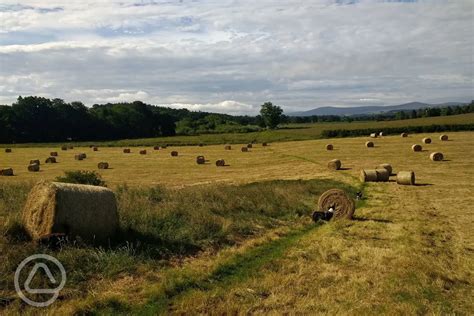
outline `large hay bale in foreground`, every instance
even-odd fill
[[[327,211],[331,208],[335,209],[333,217],[335,219],[343,219],[341,218],[351,219],[355,211],[355,205],[354,200],[347,195],[343,190],[337,189],[332,189],[323,193],[320,197],[318,201],[318,209],[321,211]]]
[[[415,173],[412,171],[399,171],[397,175],[397,184],[404,185],[415,185]]]
[[[377,134],[375,133],[371,133],[370,136],[372,138],[377,138]]]
[[[57,163],[57,161],[55,157],[48,157],[45,161],[45,163]]]
[[[147,150],[140,150],[139,153],[141,155],[146,155],[147,154]]]
[[[440,140],[443,141],[448,141],[449,138],[448,135],[444,134],[440,136]]]
[[[38,172],[40,169],[40,165],[38,164],[29,164],[27,168],[29,172]]]
[[[223,148],[226,150],[231,150],[232,149],[231,145],[227,145]]]
[[[444,159],[444,155],[440,152],[434,152],[430,154],[430,159],[433,161],[442,161]]]
[[[432,141],[431,138],[423,138],[422,141],[424,144],[431,144]]]
[[[178,152],[176,151],[172,151],[171,154],[172,157],[177,157],[178,156]]]
[[[388,171],[389,175],[391,175],[393,170],[392,166],[391,165],[387,163],[383,163],[383,164],[378,165],[376,169],[386,169]]]
[[[334,146],[331,144],[327,144],[326,146],[326,150],[330,151],[334,149]]]
[[[341,164],[342,165],[340,160],[338,159],[334,159],[330,161],[329,161],[327,165],[328,167],[328,169],[333,170],[339,170],[341,168]]]
[[[53,157],[57,157],[58,156],[58,152],[50,152],[50,156]]]
[[[387,169],[383,168],[378,168],[374,171],[376,171],[377,177],[377,181],[380,182],[385,182],[389,181],[390,175],[390,174]]]
[[[248,150],[249,152],[248,147],[242,147],[241,150],[243,152],[248,152]]]
[[[406,133],[401,133],[401,137],[404,138],[408,137],[408,134]]]
[[[130,152],[131,154],[131,150],[129,148],[125,148],[124,150],[123,148],[123,153],[129,154]]]
[[[374,147],[374,143],[370,141],[367,141],[365,144],[366,147],[369,148],[373,148]]]
[[[218,167],[222,167],[226,165],[225,160],[223,159],[218,160],[216,162],[216,166]]]
[[[40,165],[40,160],[38,159],[33,159],[35,160],[30,160],[30,164],[36,164]]]
[[[90,241],[105,242],[114,236],[119,226],[119,221],[115,196],[111,190],[103,187],[52,182],[53,183],[41,182],[33,187],[28,196],[23,213],[23,220],[25,228],[33,240],[38,240],[45,236],[52,234],[65,234],[71,238],[79,237],[83,240]]]
[[[99,162],[98,165],[98,169],[108,169],[109,167],[109,163],[105,162]]]
[[[205,164],[206,161],[204,156],[197,156],[196,161],[197,164],[201,164],[199,165]]]
[[[422,146],[418,144],[414,144],[413,146],[412,144],[412,150],[415,152],[421,152],[422,150]]]
[[[12,153],[12,149],[8,148],[6,148],[5,151],[5,153]]]
[[[372,169],[364,169],[360,171],[360,175],[359,177],[361,182],[377,182],[378,180],[377,173],[375,169],[371,170]]]
[[[11,168],[6,168],[4,169],[0,169],[0,176],[13,176],[14,174],[13,169]]]

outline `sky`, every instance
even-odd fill
[[[471,101],[474,97],[474,0],[230,0],[68,0],[24,0],[20,1],[0,0],[0,104],[11,104],[20,96],[34,95],[80,102],[87,104],[141,100],[147,103],[178,108],[234,114],[256,114],[262,103],[269,101],[282,107],[287,113],[325,106],[391,105],[414,101],[437,103],[449,101]]]

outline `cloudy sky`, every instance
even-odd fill
[[[473,99],[474,1],[470,0],[385,0],[112,0],[24,0],[18,1],[0,0],[0,104],[11,104],[20,95],[37,95],[62,98],[68,101],[80,100],[87,104],[140,100],[153,104],[230,113],[255,113],[263,102],[270,101],[281,106],[288,112],[327,106],[391,105],[414,101],[436,102],[453,101],[467,101]]]

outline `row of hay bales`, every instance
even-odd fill
[[[359,177],[361,182],[388,182],[393,174],[393,169],[391,165],[392,164],[384,163],[379,165],[374,169],[361,169]],[[396,175],[396,180],[397,184],[404,185],[415,185],[415,173],[412,171],[399,171]]]

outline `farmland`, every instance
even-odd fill
[[[57,145],[49,147],[16,147],[11,154],[0,153],[2,167],[14,167],[16,177],[0,177],[1,255],[3,259],[0,297],[4,302],[0,311],[6,314],[24,313],[33,314],[35,310],[24,305],[15,295],[11,278],[18,262],[30,254],[40,251],[55,255],[68,269],[68,282],[60,300],[46,310],[51,313],[223,313],[227,312],[274,313],[289,312],[314,313],[403,314],[448,313],[469,314],[474,308],[472,301],[466,298],[473,295],[474,237],[472,233],[474,177],[472,151],[474,140],[470,132],[448,133],[451,141],[441,142],[436,134],[413,134],[406,138],[390,136],[375,139],[375,148],[365,148],[366,137],[270,143],[266,148],[257,143],[247,154],[240,151],[241,144],[228,151],[221,145],[171,147],[155,151],[149,147],[132,148],[132,154],[125,154],[118,147],[100,147],[96,153],[87,147],[76,147],[72,150],[60,151]],[[52,180],[64,171],[77,169],[98,171],[117,195],[124,240],[109,248],[66,245],[59,251],[35,246],[21,236],[20,211],[32,184],[41,179]],[[311,222],[310,216],[318,196],[325,190],[333,187],[343,188],[352,195],[362,189],[365,199],[358,202],[355,219],[319,225]],[[400,186],[393,182],[362,184],[358,178],[360,168],[373,168],[383,162],[392,163],[395,172],[412,169],[416,174],[417,186]],[[30,159],[45,159],[51,151],[59,151],[58,163],[45,165],[36,174],[25,170]],[[411,151],[411,144],[420,143],[423,137],[432,137],[433,142],[417,153]],[[333,158],[341,159],[344,170],[330,171],[325,166]],[[441,162],[429,161],[429,154],[434,151],[444,152],[445,160]],[[100,161],[110,162],[111,170],[97,170]],[[209,164],[196,165],[196,155],[204,155]],[[74,153],[88,153],[84,161],[74,161]],[[225,159],[228,167],[215,167],[216,159]],[[327,143],[334,144],[334,151],[324,150]],[[140,148],[147,149],[148,155],[138,155]],[[170,157],[171,150],[179,151],[179,157]]]

